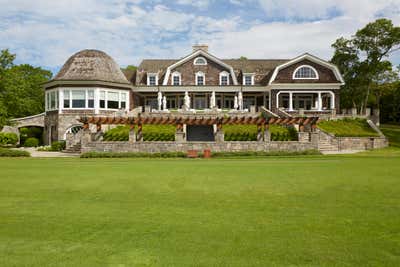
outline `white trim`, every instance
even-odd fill
[[[255,73],[243,73],[242,82],[243,85],[246,86],[253,86],[255,83]],[[245,82],[245,77],[247,76],[251,76],[251,85],[246,85]]]
[[[179,77],[179,84],[177,84],[180,86],[182,84],[181,73],[177,71],[174,71],[171,76],[171,85],[174,86],[178,86],[176,85],[174,85],[174,77]]]
[[[313,67],[309,65],[302,65],[298,67],[297,67],[293,73],[292,78],[292,79],[303,80],[318,80],[319,78],[319,74],[317,70]],[[302,68],[309,68],[315,73],[316,77],[295,77],[297,72]]]
[[[202,66],[207,65],[207,60],[203,57],[196,57],[193,62],[193,65],[198,65]],[[204,64],[200,64],[196,62],[198,59],[203,59],[205,63]]]
[[[201,71],[199,71],[195,73],[195,83],[197,87],[198,85],[198,77],[202,76],[203,78],[203,84],[199,86],[203,86],[206,85],[205,78],[205,74]]]
[[[306,53],[285,63],[280,65],[276,67],[269,81],[268,85],[271,85],[274,80],[275,80],[277,75],[280,70],[291,65],[296,63],[302,60],[307,59],[321,65],[331,69],[334,73],[338,81],[340,81],[340,85],[344,85],[345,84],[342,76],[337,66],[319,58],[314,56],[307,53]]]
[[[340,83],[278,83],[266,87],[272,89],[270,90],[277,89],[298,90],[302,89],[315,90],[331,90],[340,89],[341,85]]]
[[[150,86],[157,86],[158,84],[158,73],[147,73],[147,85]],[[150,85],[150,77],[155,77],[155,85]]]
[[[236,76],[232,67],[214,56],[203,50],[198,50],[196,51],[168,67],[163,81],[163,85],[167,85],[172,70],[178,66],[200,55],[201,55],[213,61],[229,70],[230,73],[233,80],[233,85],[238,85],[237,81]]]
[[[229,73],[225,71],[223,71],[219,73],[219,85],[221,86],[225,86],[230,84],[230,80]],[[226,85],[222,85],[222,77],[227,77],[227,83]]]
[[[276,101],[275,103],[277,108],[279,109],[279,97],[281,93],[285,93],[289,94],[289,111],[293,111],[293,106],[291,110],[290,107],[290,99],[292,96],[290,95],[296,94],[309,93],[318,94],[318,103],[316,107],[316,111],[323,111],[322,106],[322,99],[321,95],[325,93],[327,93],[331,95],[331,98],[330,109],[334,109],[335,107],[335,96],[334,92],[330,91],[320,91],[310,90],[308,91],[279,91],[276,95]]]

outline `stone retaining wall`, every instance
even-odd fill
[[[144,152],[148,153],[171,152],[186,152],[189,150],[195,150],[202,151],[205,149],[209,149],[214,152],[228,152],[251,151],[300,151],[316,149],[310,142],[284,141],[262,142],[248,142],[250,141],[242,142],[184,142],[180,143],[176,142],[138,142],[134,143],[126,142],[116,142],[92,141],[90,142],[82,142],[82,153],[89,152]]]
[[[376,149],[383,148],[388,146],[388,140],[384,137],[370,137],[372,138],[366,137],[334,137],[337,141],[338,145],[338,149],[339,151],[346,150],[363,150]]]

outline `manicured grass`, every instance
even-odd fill
[[[400,125],[396,125],[384,124],[386,125],[381,125],[380,129],[389,140],[390,146],[396,147],[400,148]]]
[[[312,156],[280,158],[192,160],[188,159],[80,159],[76,158],[42,159],[33,158],[19,159],[0,158],[0,266],[236,266],[400,266],[400,150],[391,149],[348,156]]]
[[[318,123],[318,127],[322,130],[330,133],[336,136],[341,137],[370,137],[379,136],[379,134],[371,128],[365,120],[359,119],[344,119],[340,120],[325,120]]]

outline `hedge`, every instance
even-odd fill
[[[257,141],[257,125],[223,125],[223,129],[225,137],[224,140],[227,141]],[[273,141],[294,141],[298,140],[296,128],[292,127],[287,127],[276,125],[270,125],[270,129],[269,127],[272,142]]]
[[[322,130],[330,133],[338,137],[378,137],[379,135],[375,130],[371,128],[365,119],[354,119],[346,118],[339,120],[326,120],[319,122],[317,126]]]
[[[31,138],[27,138],[24,144],[24,147],[37,147],[39,145],[39,141],[38,139],[34,137],[29,137]]]
[[[0,157],[30,157],[30,153],[28,151],[16,150],[10,149],[0,148]]]
[[[23,144],[24,144],[27,139],[33,137],[38,139],[40,144],[42,143],[43,135],[43,129],[39,127],[23,127],[19,129],[20,135],[20,143]]]
[[[144,141],[175,141],[175,127],[172,125],[143,125],[142,132]],[[105,132],[103,138],[104,141],[129,141],[129,126],[118,126]]]
[[[16,145],[18,141],[18,137],[17,134],[13,133],[8,133],[0,132],[0,146],[12,145]]]
[[[128,152],[119,153],[109,152],[88,152],[81,154],[80,158],[186,158],[187,154],[183,152],[174,152],[152,153]],[[316,150],[307,150],[305,151],[297,151],[293,152],[289,151],[256,151],[234,152],[212,152],[210,156],[214,158],[235,157],[257,157],[280,156],[286,156],[309,155],[320,155],[321,153]],[[199,157],[203,157],[203,153],[199,152]]]

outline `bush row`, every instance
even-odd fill
[[[225,141],[257,141],[257,125],[224,125],[223,128],[225,135]],[[297,132],[294,127],[287,127],[276,125],[270,125],[270,129],[269,127],[272,142],[273,141],[294,141],[298,140]]]
[[[20,143],[26,146],[25,144],[27,139],[32,138],[36,138],[38,141],[38,145],[42,144],[43,136],[43,129],[39,127],[23,127],[19,129],[20,133]],[[31,140],[30,142],[32,142]]]
[[[16,145],[18,141],[18,137],[17,134],[13,133],[6,133],[0,132],[0,146],[12,145]]]
[[[0,148],[0,157],[30,157],[30,153],[26,151],[19,150],[15,150],[11,149]]]
[[[187,154],[183,152],[174,152],[152,153],[130,152],[119,153],[109,152],[88,152],[81,154],[80,158],[183,158],[187,157]],[[235,152],[212,152],[210,156],[214,158],[233,157],[256,157],[279,156],[286,156],[309,155],[320,155],[321,153],[316,150],[307,150],[305,151],[297,151],[293,152],[289,151],[257,151]],[[199,157],[203,157],[203,153],[198,153]]]
[[[171,125],[143,125],[142,132],[144,141],[175,141],[175,127]],[[105,132],[103,137],[104,141],[129,141],[129,126],[118,126]]]
[[[38,148],[38,151],[46,151],[55,152],[64,150],[66,148],[66,144],[65,141],[56,141],[52,143],[51,146],[47,146]]]

